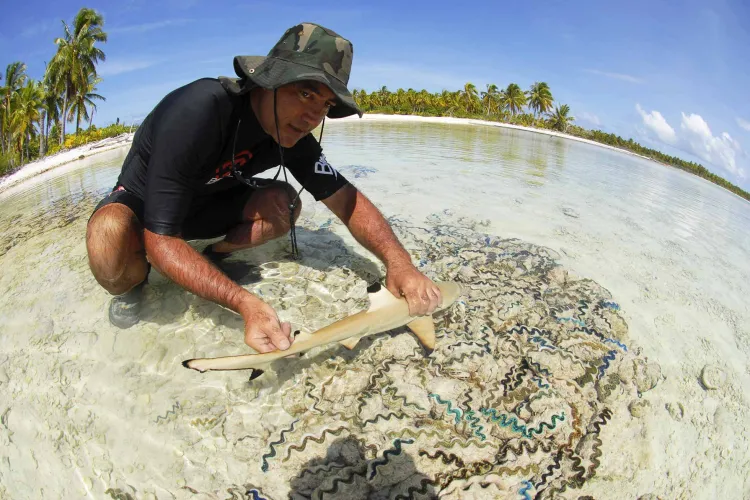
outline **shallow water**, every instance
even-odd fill
[[[404,329],[364,339],[351,353],[338,346],[318,349],[302,358],[277,362],[269,373],[251,383],[243,372],[197,374],[180,366],[183,359],[244,353],[240,318],[152,273],[140,325],[120,332],[106,322],[107,297],[88,273],[83,235],[90,210],[115,182],[124,151],[93,157],[84,167],[0,194],[0,283],[6,292],[0,312],[0,497],[23,498],[42,495],[128,498],[284,498],[292,492],[298,498],[403,498],[440,493],[447,498],[525,498],[590,494],[605,498],[631,498],[651,492],[670,498],[741,498],[750,492],[746,483],[750,329],[750,204],[701,179],[636,157],[554,137],[489,127],[382,123],[339,123],[326,128],[323,144],[329,161],[377,203],[423,270],[433,278],[461,281],[467,289],[459,304],[438,320],[438,344],[430,358]],[[276,307],[283,319],[308,332],[366,307],[365,288],[383,269],[322,206],[306,195],[300,226],[301,262],[289,262],[286,238],[236,257],[257,267],[243,284]],[[709,391],[698,380],[704,365],[720,366],[726,379]]]

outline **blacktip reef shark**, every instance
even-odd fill
[[[259,377],[272,362],[330,343],[339,342],[349,349],[353,349],[360,339],[366,336],[388,331],[406,325],[417,337],[430,354],[435,348],[435,332],[433,319],[431,315],[416,317],[410,316],[407,301],[403,298],[396,298],[386,288],[377,284],[368,288],[370,301],[370,305],[368,309],[347,317],[312,333],[299,335],[288,350],[276,350],[268,353],[243,355],[225,357],[193,359],[184,361],[183,366],[202,372],[213,370],[237,370],[252,369],[251,380]],[[440,312],[451,306],[458,298],[462,292],[460,284],[449,282],[435,282],[441,292],[441,303],[434,312]]]

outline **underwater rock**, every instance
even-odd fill
[[[704,388],[708,390],[715,390],[721,388],[726,382],[726,374],[718,367],[714,365],[710,365],[706,364],[702,370],[700,380]]]
[[[579,218],[580,216],[577,211],[576,211],[571,208],[567,207],[563,207],[562,210],[563,214],[569,217],[575,218]]]
[[[684,407],[681,402],[675,402],[666,404],[666,408],[672,418],[676,421],[682,421],[685,412]]]
[[[661,379],[661,369],[659,364],[655,363],[649,363],[642,359],[637,358],[632,361],[634,362],[626,364],[624,362],[620,367],[619,374],[622,380],[626,382],[633,382],[640,393],[644,393],[654,388]]]
[[[632,416],[636,418],[640,418],[644,416],[651,408],[651,403],[647,400],[641,399],[639,400],[634,400],[629,404],[628,408]]]
[[[650,494],[643,495],[639,497],[638,496],[638,500],[662,500],[662,497],[660,497],[654,494],[648,493]]]

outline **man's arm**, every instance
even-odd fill
[[[144,229],[144,240],[146,252],[150,262],[163,274],[187,290],[201,297],[226,307],[240,314],[245,321],[245,343],[262,353],[271,351],[276,348],[286,349],[290,346],[292,339],[289,323],[280,323],[274,310],[263,301],[234,282],[179,237],[162,235]]]
[[[396,237],[388,223],[377,208],[371,203],[369,199],[352,185],[348,184],[329,197],[322,201],[347,227],[357,241],[371,252],[388,267],[411,266],[411,258]]]
[[[144,240],[146,252],[151,263],[163,274],[187,290],[203,298],[219,304],[240,314],[243,302],[254,296],[234,282],[196,251],[185,241],[181,237],[162,235],[144,229]]]
[[[440,291],[431,281],[413,266],[410,256],[400,243],[388,223],[378,209],[372,204],[368,198],[353,186],[349,184],[341,188],[335,193],[322,201],[347,227],[357,241],[385,264],[387,270],[386,287],[396,296],[404,295],[409,305],[410,313],[414,315],[424,315],[432,312],[441,301]]]

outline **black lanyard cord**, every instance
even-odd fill
[[[238,121],[233,140],[232,155],[232,173],[236,180],[254,189],[263,189],[271,186],[278,178],[282,170],[284,174],[284,181],[289,185],[284,158],[283,149],[280,143],[280,136],[276,102],[277,89],[274,89],[274,117],[277,135],[277,142],[279,150],[280,160],[279,168],[271,182],[266,184],[258,183],[255,178],[246,179],[236,167],[235,158],[236,146],[237,138],[241,123],[241,117]],[[299,257],[294,216],[294,212],[297,206],[301,193],[304,189],[304,183],[293,199],[291,194],[289,194],[290,202],[288,206],[289,214],[290,235],[292,255],[293,259],[298,259]],[[322,143],[322,138],[325,122],[324,116],[321,126],[321,131],[318,143]]]

